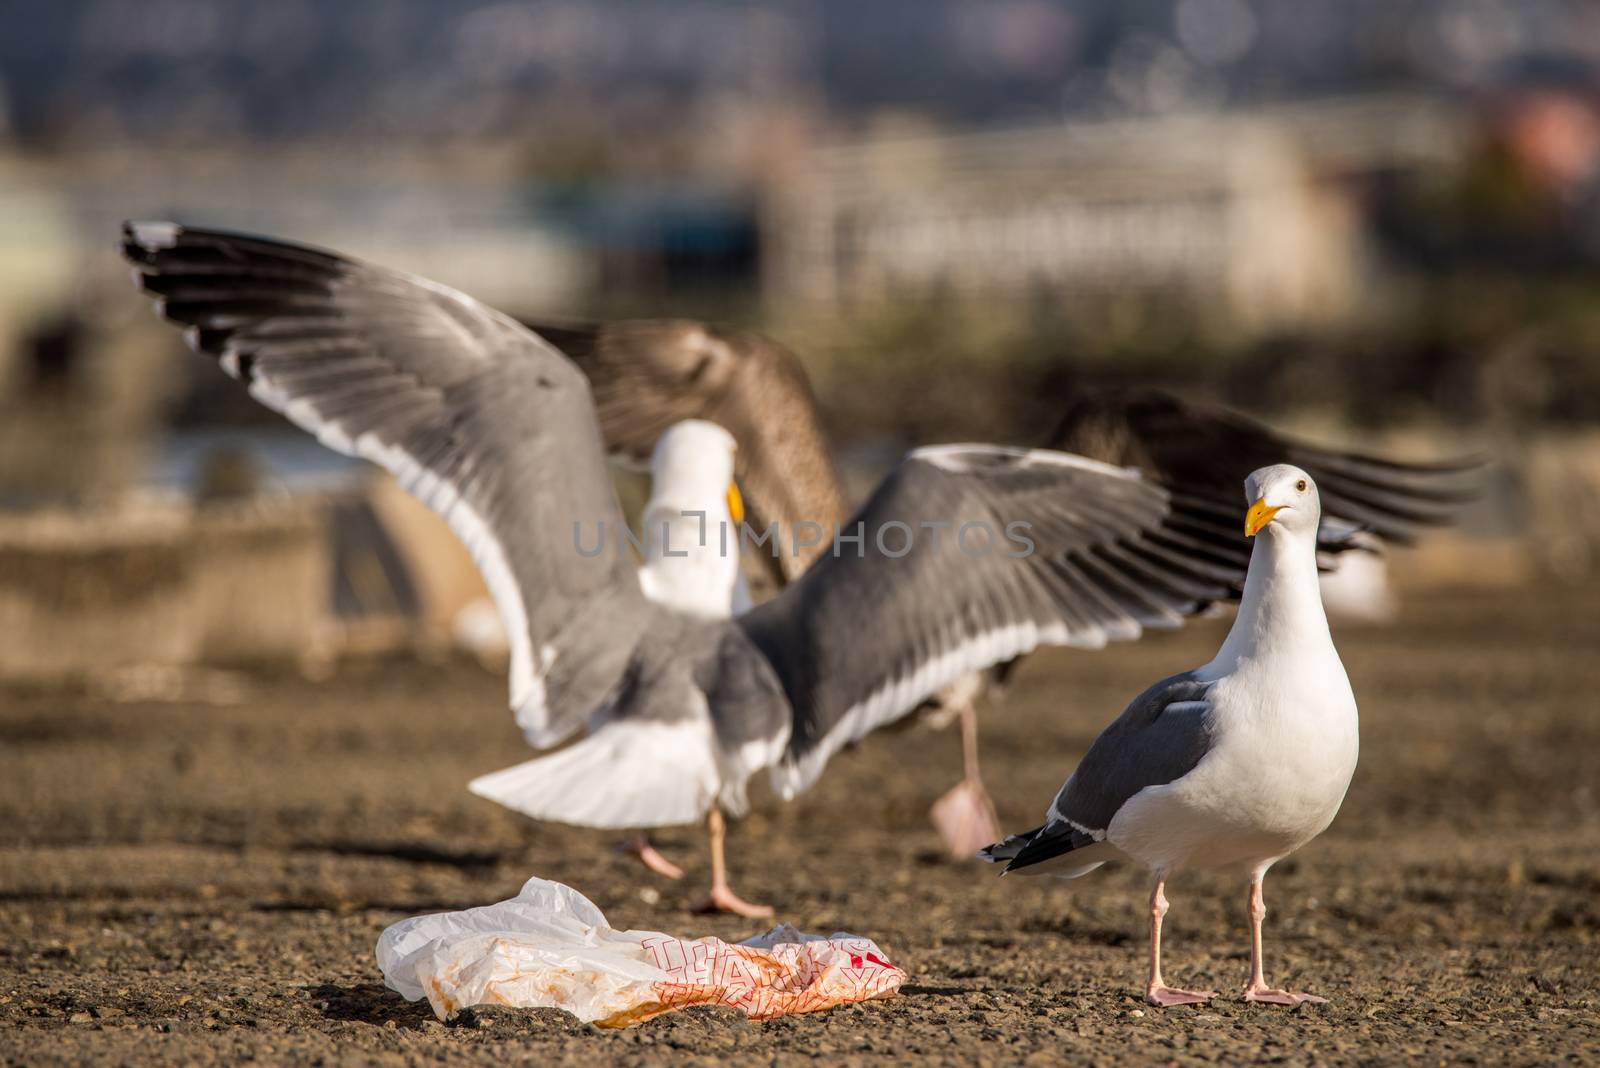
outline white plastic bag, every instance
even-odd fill
[[[781,925],[761,937],[733,945],[711,937],[687,940],[655,932],[613,930],[595,905],[567,886],[533,877],[513,899],[469,910],[414,917],[387,928],[380,937],[376,954],[387,985],[412,1002],[426,996],[440,1020],[467,1006],[557,1007],[603,1027],[623,1027],[693,1004],[721,1004],[738,1008],[756,1020],[894,995],[905,978],[871,940],[841,933],[825,939]]]

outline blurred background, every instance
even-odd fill
[[[314,674],[350,650],[474,646],[483,590],[451,536],[377,474],[328,452],[263,409],[150,315],[115,251],[123,218],[168,218],[305,240],[430,276],[511,312],[557,318],[696,316],[760,328],[796,349],[813,377],[847,472],[859,484],[912,444],[959,438],[1028,443],[1044,436],[1078,385],[1144,381],[1240,407],[1287,430],[1420,460],[1475,452],[1491,458],[1484,498],[1463,524],[1406,557],[1401,584],[1483,585],[1584,577],[1600,562],[1600,7],[1560,1],[1240,0],[882,0],[875,2],[292,0],[10,0],[0,12],[0,678],[101,680],[139,696],[177,685],[182,665],[290,659]]]

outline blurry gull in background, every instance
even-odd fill
[[[1300,466],[1313,476],[1321,488],[1324,515],[1318,532],[1325,600],[1335,590],[1345,617],[1381,622],[1392,615],[1394,603],[1382,566],[1384,545],[1413,545],[1425,529],[1449,524],[1480,491],[1481,461],[1472,458],[1435,463],[1400,462],[1372,455],[1317,446],[1280,433],[1251,418],[1222,407],[1188,401],[1160,389],[1139,387],[1089,391],[1072,403],[1044,445],[1139,469],[1165,483],[1220,503],[1232,500],[1242,473],[1284,461]]]
[[[647,462],[661,433],[684,419],[706,419],[727,429],[739,444],[736,473],[751,525],[759,530],[774,526],[776,542],[756,558],[781,582],[796,579],[832,544],[828,537],[809,544],[794,538],[796,523],[818,522],[829,535],[850,513],[808,376],[795,353],[761,334],[690,320],[628,320],[602,325],[521,321],[572,359],[588,376],[600,426],[609,452],[633,463]]]
[[[981,855],[990,861],[1009,861],[1005,870],[1076,878],[1114,859],[1133,859],[1153,871],[1148,1001],[1159,1006],[1205,1002],[1216,992],[1176,989],[1163,982],[1160,958],[1165,880],[1183,869],[1217,867],[1246,871],[1250,879],[1248,911],[1252,935],[1251,975],[1243,992],[1246,1000],[1290,1004],[1327,999],[1268,987],[1262,965],[1263,877],[1270,866],[1321,833],[1333,821],[1358,762],[1357,706],[1322,609],[1317,579],[1318,488],[1305,470],[1283,463],[1258,470],[1246,479],[1246,534],[1256,538],[1240,610],[1219,652],[1208,664],[1157,683],[1138,697],[1094,742],[1051,805],[1042,826],[987,847]]]
[[[776,526],[770,555],[762,555],[778,582],[793,581],[832,544],[827,536],[808,546],[793,534],[802,523],[816,523],[828,534],[847,520],[847,506],[808,380],[798,358],[781,344],[753,332],[688,320],[630,320],[598,325],[522,320],[572,358],[590,379],[602,433],[612,453],[643,461],[663,429],[684,418],[704,418],[727,428],[740,443],[737,477],[755,527]],[[1394,610],[1381,555],[1384,543],[1410,545],[1424,528],[1448,523],[1477,493],[1478,462],[1409,463],[1310,445],[1222,407],[1188,401],[1156,388],[1087,390],[1073,401],[1043,446],[1142,471],[1230,528],[1239,479],[1252,470],[1286,459],[1303,467],[1322,484],[1326,509],[1319,546],[1333,597],[1348,617],[1385,619]],[[999,835],[993,809],[979,773],[975,700],[986,692],[997,697],[1015,664],[1005,663],[981,675],[959,678],[930,699],[935,724],[961,718],[964,779],[935,804],[932,815],[953,856],[964,858]],[[1247,544],[1237,540],[1229,546],[1230,566],[1244,567]]]
[[[848,551],[825,556],[776,597],[733,620],[708,618],[651,601],[627,552],[587,550],[583,533],[623,530],[587,379],[570,360],[518,322],[439,284],[299,245],[166,223],[131,223],[122,248],[161,312],[259,399],[337,450],[373,460],[442,516],[472,552],[511,636],[510,704],[528,742],[544,748],[589,731],[566,749],[475,781],[473,790],[536,818],[614,829],[709,822],[714,875],[710,906],[753,915],[767,912],[732,893],[723,864],[723,812],[744,813],[748,779],[765,768],[784,799],[810,787],[836,749],[903,715],[953,680],[1047,644],[1093,647],[1167,626],[1236,591],[1243,571],[1227,562],[1238,536],[1218,530],[1214,515],[1127,470],[1060,453],[984,446],[946,446],[914,451],[879,484],[855,519],[864,535]],[[918,537],[925,520],[988,532],[985,552],[960,537]],[[714,515],[722,492],[707,485],[703,509]]]

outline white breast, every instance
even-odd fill
[[[1108,838],[1119,848],[1157,870],[1240,865],[1254,867],[1290,853],[1324,831],[1338,811],[1354,771],[1359,749],[1356,705],[1347,678],[1336,656],[1298,664],[1296,673],[1288,679],[1269,664],[1241,663],[1232,674],[1218,680],[1210,695],[1215,720],[1213,747],[1191,772],[1170,785],[1145,789],[1122,807],[1108,829]]]

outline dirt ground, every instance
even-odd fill
[[[5,1063],[610,1064],[909,1060],[970,1063],[1596,1063],[1600,1055],[1600,588],[1419,594],[1395,627],[1337,631],[1363,711],[1363,760],[1341,816],[1323,837],[1275,869],[1267,884],[1269,978],[1329,995],[1331,1004],[1289,1010],[1238,1001],[1248,962],[1242,881],[1200,873],[1169,884],[1168,980],[1225,991],[1213,1005],[1158,1011],[1141,1005],[1146,875],[1107,868],[1078,881],[997,879],[992,868],[943,860],[924,812],[960,768],[955,732],[883,733],[836,759],[818,787],[790,806],[762,793],[731,839],[737,888],[807,931],[847,930],[873,936],[910,977],[896,999],[762,1024],[725,1011],[689,1010],[622,1032],[602,1032],[554,1012],[482,1010],[446,1026],[383,987],[372,951],[381,928],[407,915],[499,901],[534,873],[574,885],[618,925],[742,939],[767,925],[686,913],[708,875],[702,838],[687,828],[658,835],[689,876],[670,884],[612,853],[616,835],[529,823],[465,793],[470,777],[524,758],[498,678],[469,662],[348,664],[324,682],[288,674],[139,679],[77,693],[0,693],[0,1055]],[[1210,657],[1221,622],[1102,652],[1041,654],[1022,669],[1010,701],[985,719],[986,770],[1006,826],[1032,825],[1093,735],[1147,682]]]

